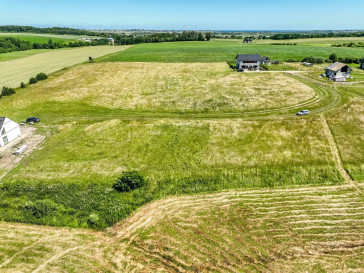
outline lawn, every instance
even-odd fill
[[[299,61],[308,56],[328,58],[330,54],[335,53],[340,57],[355,57],[359,58],[364,57],[364,52],[362,48],[342,48],[318,46],[278,46],[259,44],[245,44],[240,40],[232,41],[218,40],[214,40],[209,42],[177,42],[171,43],[143,44],[137,45],[125,51],[103,57],[97,60],[99,62],[165,62],[178,63],[195,62],[199,63],[222,62],[229,62],[234,61],[237,54],[259,54],[268,56],[273,60],[277,60],[282,62],[291,59],[295,59]]]
[[[71,49],[54,50],[45,52],[38,54],[16,59],[0,62],[0,86],[18,87],[22,81],[23,82],[27,83],[30,78],[41,72],[48,74],[76,64],[88,61],[88,57],[91,56],[95,58],[120,51],[125,49],[128,47],[96,46],[94,47],[86,47]]]

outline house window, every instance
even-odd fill
[[[4,135],[3,140],[4,145],[8,144],[9,141],[8,140],[7,136],[5,136]]]
[[[3,128],[1,134],[2,135],[3,135],[7,132],[5,132],[5,128]]]

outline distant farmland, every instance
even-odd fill
[[[0,86],[4,86],[15,87],[19,86],[21,82],[28,82],[29,78],[34,76],[38,73],[43,72],[48,74],[76,64],[88,61],[88,57],[91,56],[95,58],[123,50],[129,47],[123,46],[95,46],[93,47],[85,47],[73,49],[52,50],[39,54],[12,60],[0,62]]]
[[[294,59],[299,61],[308,56],[328,58],[330,54],[335,53],[340,57],[354,57],[359,58],[364,57],[364,50],[361,48],[341,48],[310,45],[312,46],[302,45],[293,46],[279,45],[249,44],[243,44],[243,40],[214,40],[209,42],[180,42],[152,44],[142,44],[134,46],[124,52],[120,52],[112,55],[101,58],[97,61],[104,62],[160,62],[169,62],[173,63],[186,62],[193,62],[204,63],[219,62],[234,61],[236,54],[240,53],[249,54],[259,54],[268,56],[272,59],[281,61],[285,61],[289,59]],[[274,42],[280,43],[279,40]]]

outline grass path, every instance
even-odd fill
[[[321,116],[321,121],[323,126],[324,132],[329,142],[332,153],[338,169],[341,175],[342,175],[345,180],[345,182],[353,185],[354,183],[353,179],[351,178],[345,169],[342,162],[339,150],[336,143],[328,123],[326,119],[322,114]]]
[[[93,47],[83,47],[74,49],[60,50],[55,50],[18,59],[0,62],[0,86],[18,87],[22,81],[23,82],[27,83],[30,77],[34,76],[38,73],[43,72],[48,74],[76,64],[88,61],[88,57],[91,56],[95,58],[113,53],[127,49],[128,46],[97,46]]]

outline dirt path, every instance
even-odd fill
[[[333,155],[338,169],[340,173],[344,179],[346,183],[353,185],[358,189],[357,185],[347,172],[344,167],[341,158],[340,153],[333,135],[328,123],[327,119],[321,114],[320,116],[324,132],[329,142],[330,148]]]

